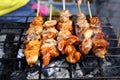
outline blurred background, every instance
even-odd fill
[[[119,28],[120,22],[119,24],[120,17],[119,12],[120,14],[120,8],[119,10],[120,5],[118,4],[120,4],[120,0],[90,0],[88,1],[90,1],[91,10],[93,15],[97,16],[106,17],[108,18],[109,22],[113,27],[114,25],[114,29],[117,34],[118,34],[119,30]],[[5,19],[8,21],[21,22],[25,22],[25,21],[24,17],[23,17],[21,18],[15,17],[11,17],[3,18],[4,16],[25,16],[25,17],[28,16],[35,16],[36,14],[37,6],[36,8],[37,4],[37,0],[23,0],[23,1],[21,0],[3,0],[5,1],[0,1],[0,3],[2,3],[5,5],[2,5],[2,4],[0,6],[3,7],[7,5],[7,8],[10,8],[14,6],[19,2],[19,3],[25,1],[24,2],[26,1],[27,3],[16,9],[16,8],[13,10],[5,14],[2,14],[2,16],[0,12],[0,14],[1,18],[0,16],[0,21],[3,21]],[[62,0],[40,0],[41,9],[40,10],[40,14],[42,14],[42,16],[48,16],[49,14],[49,5],[52,4],[53,6],[53,15],[59,15],[59,13],[63,8],[62,4]],[[66,9],[69,9],[72,14],[75,15],[78,13],[77,3],[76,5],[75,0],[66,0]],[[82,4],[81,5],[81,9],[84,14],[89,15],[87,5],[87,1],[89,0],[87,0],[83,0]],[[28,22],[30,22],[34,19],[33,18],[34,17],[29,18]],[[16,2],[16,4],[12,5],[13,2]],[[7,1],[6,2],[8,3],[6,4],[3,3],[3,2]],[[10,1],[12,1],[11,3],[10,5]],[[1,11],[2,9],[2,8],[0,9]],[[20,3],[19,5],[21,5]],[[8,6],[9,5],[11,6]]]

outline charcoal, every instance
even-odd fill
[[[72,71],[72,77],[74,78],[78,78],[83,77],[83,73],[82,70],[76,70]]]
[[[63,68],[63,69],[62,68],[57,68],[57,67],[66,67],[67,68],[68,67],[68,64],[67,63],[65,63],[65,59],[63,59],[59,61],[59,60],[54,61],[49,64],[47,67],[43,66],[42,74],[43,73],[44,77],[46,77],[46,78],[50,78],[50,77],[59,77],[57,74],[60,74],[61,76],[63,78],[65,75],[67,75],[67,72],[66,72],[68,70]],[[65,71],[64,73],[66,74],[63,74],[63,71]],[[56,68],[55,67],[56,67]],[[64,69],[64,70],[63,69]]]
[[[0,58],[2,58],[5,53],[4,54],[3,49],[0,49]]]
[[[55,73],[55,69],[51,68],[44,68],[43,73],[44,76],[47,77],[48,77]]]
[[[71,65],[72,75],[73,78],[78,78],[83,77],[83,72],[80,65],[77,63],[73,65]]]
[[[55,73],[53,77],[54,78],[70,78],[68,70],[64,69],[65,68],[60,68],[60,70]]]
[[[13,44],[14,43],[10,41],[14,41],[15,35],[13,34],[8,34],[6,37],[3,50],[5,54],[3,57],[4,58],[15,58],[17,55],[17,46]],[[9,41],[9,42],[8,43],[8,41]]]
[[[54,68],[54,69],[51,69],[52,72],[49,72],[49,73],[53,73],[51,75],[46,76],[43,74],[43,79],[52,79],[52,78],[70,78],[69,73],[67,69],[64,69],[64,68]],[[55,71],[53,72],[53,70]],[[50,70],[49,71],[50,71]]]
[[[108,40],[109,44],[110,42],[109,47],[117,47],[118,41],[119,40]]]
[[[37,63],[31,67],[29,65],[28,66],[23,52],[24,46],[23,41],[25,40],[26,34],[25,34],[29,24],[25,23],[4,23],[1,25],[0,26],[0,41],[3,41],[1,42],[0,43],[0,55],[1,59],[0,64],[0,80],[8,80],[8,78],[12,80],[23,80],[27,79],[31,80],[36,79],[45,79],[43,80],[50,79],[55,79],[53,78],[59,79],[61,78],[66,79],[70,79],[74,80],[75,79],[79,79],[82,77],[90,78],[99,77],[103,77],[120,76],[120,70],[119,63],[120,65],[120,60],[119,56],[117,56],[120,52],[120,48],[117,47],[118,42],[116,34],[113,30],[113,28],[111,24],[107,23],[107,19],[104,19],[103,17],[104,22],[102,23],[103,29],[103,33],[104,31],[107,35],[108,40],[110,44],[108,50],[107,54],[104,60],[96,57],[93,52],[89,51],[91,52],[87,55],[82,55],[81,59],[75,64],[71,64],[67,62],[65,58],[67,56],[61,56],[61,55],[57,58],[52,58],[48,66],[44,66],[42,62],[42,58],[40,55]],[[115,79],[99,79],[102,80],[117,80]],[[7,60],[2,60],[2,59],[6,59]],[[8,28],[10,29],[7,29]],[[112,55],[114,56],[111,56]]]
[[[97,77],[101,76],[101,71],[97,68],[94,69],[94,70],[90,72],[91,73],[86,75],[92,75],[93,77]]]
[[[26,76],[27,76],[25,72],[21,71],[16,71],[12,73],[11,74],[11,80],[26,80]]]
[[[23,50],[24,49],[19,49],[18,53],[17,58],[23,58],[24,57]]]
[[[27,79],[30,80],[34,80],[32,79],[36,80],[34,79],[39,79],[39,71],[34,71],[36,72],[30,73],[31,72],[27,73]]]
[[[16,58],[17,54],[17,49],[16,45],[10,45],[6,44],[6,48],[5,46],[4,51],[5,55],[4,53],[3,58]]]
[[[84,76],[87,77],[91,77],[89,78],[95,77],[91,74],[87,74],[87,75]]]

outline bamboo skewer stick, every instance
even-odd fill
[[[90,6],[90,2],[88,0],[88,8],[89,14],[91,19],[92,17],[92,15]]]
[[[117,47],[120,47],[120,32],[119,30],[118,37],[118,43]]]
[[[80,5],[82,4],[77,3],[78,7],[78,10],[81,15],[81,10]]]
[[[38,0],[37,8],[37,12],[36,16],[39,16],[39,11],[40,13],[39,9],[40,11],[40,0]]]
[[[63,10],[67,9],[65,7],[65,0],[63,0]]]
[[[49,19],[51,22],[52,18],[52,3],[50,6],[50,15]]]

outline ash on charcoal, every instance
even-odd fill
[[[8,34],[6,37],[5,42],[4,40],[4,45],[3,50],[5,54],[3,57],[4,58],[15,58],[17,55],[17,45],[13,45],[15,44],[11,41],[14,41],[15,35],[13,34]],[[8,43],[8,41],[9,41],[9,42]]]
[[[103,63],[102,67],[104,70],[104,67],[111,66],[113,64],[105,59],[103,59]]]
[[[34,79],[39,79],[39,71],[36,71],[32,73],[28,72],[27,75],[27,79],[30,80],[34,80],[32,79],[36,80]]]
[[[88,74],[84,76],[88,77],[97,77],[101,76],[101,71],[100,70],[96,68],[97,69],[95,69]]]
[[[109,76],[107,77],[112,76],[120,76],[120,72],[119,74],[120,70],[120,60],[119,56],[116,56],[119,55],[120,49],[120,48],[116,48],[117,46],[115,48],[109,49],[108,48],[108,53],[106,54],[111,55],[117,55],[115,56],[117,57],[112,57],[110,56],[106,57],[103,61],[102,70],[104,71],[102,71],[104,76]]]
[[[120,68],[118,63],[115,61],[117,63],[113,63],[113,60],[112,62],[110,61],[106,61],[108,60],[104,59],[104,64],[103,62],[102,68],[103,72],[102,70],[104,76],[109,76],[107,77],[112,76],[120,76],[120,72],[119,74],[120,71]],[[112,59],[111,57],[110,59]]]
[[[48,69],[43,71],[43,77],[42,78],[46,79],[59,78],[70,78],[68,70],[64,68],[50,68]]]
[[[6,47],[4,47],[4,51],[5,55],[3,55],[3,58],[15,58],[17,55],[17,49],[16,45],[6,45]]]
[[[3,47],[4,43],[0,43],[0,58],[2,58],[5,53],[3,51]],[[0,41],[5,41],[6,35],[0,35]]]
[[[70,78],[69,75],[69,74],[68,70],[61,68],[60,67],[59,71],[58,71],[54,74],[53,79],[54,77],[57,78]]]
[[[81,60],[82,63],[78,65],[80,65],[84,75],[88,75],[89,74],[93,71],[95,70],[93,69],[97,69],[95,68],[100,67],[98,61],[99,60],[95,57],[89,58],[91,57],[83,57]]]
[[[69,67],[69,66],[65,59],[59,59],[51,61],[49,65],[47,66],[50,67]],[[46,68],[44,65],[41,67]]]
[[[0,42],[1,40],[0,47],[0,56],[1,60],[3,58],[9,58],[7,59],[11,58],[15,58],[17,54],[16,55],[17,51],[16,46],[9,42],[6,41],[10,41],[14,39],[14,37],[12,34],[13,37],[12,37],[8,35],[0,35]],[[10,79],[10,75],[13,70],[13,66],[14,62],[11,60],[4,60],[0,62],[0,68],[1,66],[0,70],[1,68],[0,72],[1,70],[0,75],[1,78],[0,79],[2,79],[6,80]]]
[[[27,76],[25,72],[23,71],[16,71],[11,73],[11,78],[10,76],[11,80],[26,80],[26,76]]]
[[[76,71],[72,71],[72,77],[74,78],[78,78],[83,77],[83,73],[82,70],[74,70]]]
[[[5,53],[4,54],[3,49],[0,49],[0,58],[2,58]]]
[[[14,41],[18,41],[19,39],[19,35],[15,35]]]
[[[17,58],[23,58],[24,57],[23,50],[24,49],[19,49],[18,53]]]
[[[82,69],[81,69],[79,64],[77,62],[76,64],[72,69],[72,77],[75,78],[79,78],[83,76],[83,74]]]
[[[39,79],[39,71],[38,71],[40,67],[38,65],[34,65],[31,67],[26,67],[24,71],[25,71],[27,75],[26,76],[27,79],[30,80],[34,80]]]
[[[0,35],[0,41],[5,41],[6,37],[6,35]]]
[[[47,67],[43,66],[42,73],[44,78],[68,78],[69,77],[69,73],[67,69],[68,65],[65,60],[66,59],[62,59],[60,60],[56,60],[51,62]],[[57,67],[58,67],[58,68],[57,69]],[[62,68],[63,67],[65,68]]]
[[[25,60],[17,60],[19,61],[15,61],[14,64],[15,69],[19,70],[26,69],[24,68],[28,65],[27,64]],[[22,49],[20,49],[19,48],[18,53],[16,57],[17,58],[23,58],[24,56],[23,52],[22,54]]]

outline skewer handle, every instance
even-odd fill
[[[40,13],[39,9],[40,11],[40,0],[38,0],[37,8],[37,12],[36,16],[39,16],[39,11]]]
[[[50,15],[49,20],[52,20],[52,3],[50,6]]]
[[[63,0],[63,10],[65,10],[65,0]]]
[[[92,17],[92,15],[90,6],[90,2],[88,0],[88,8],[89,14],[91,19]]]
[[[79,2],[77,5],[78,5],[78,10],[81,15],[81,10]]]

